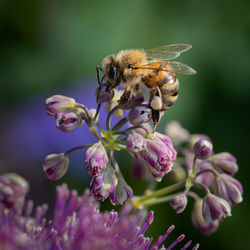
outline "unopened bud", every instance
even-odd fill
[[[209,223],[218,219],[218,220],[222,221],[222,219],[228,216],[231,216],[231,208],[228,202],[222,198],[219,197],[212,194],[208,194],[203,200],[202,211],[203,216],[206,222]]]
[[[202,213],[202,207],[203,201],[201,198],[194,203],[194,206],[192,212],[191,218],[194,225],[200,232],[206,235],[209,235],[213,233],[217,230],[219,226],[219,222],[218,220],[207,223],[205,220]]]
[[[146,146],[145,136],[144,138],[141,134],[134,132],[132,132],[132,133],[128,135],[126,143],[127,143],[127,149],[132,152],[134,152],[136,153],[144,150]]]
[[[195,155],[198,159],[207,159],[212,153],[213,146],[211,142],[207,140],[203,139],[201,139],[195,143],[194,146],[193,150]]]
[[[104,83],[103,85],[99,86],[96,91],[96,96],[98,99],[98,103],[110,102],[113,99],[114,95],[114,91],[112,88],[110,91]]]
[[[48,178],[53,180],[57,180],[64,176],[68,169],[69,161],[69,160],[68,156],[63,153],[59,153],[61,154],[51,154],[47,156],[46,157],[43,164],[43,169],[46,173]]]
[[[74,112],[61,112],[57,114],[55,118],[56,120],[56,125],[57,129],[58,129],[64,132],[70,132],[77,128],[77,127],[82,125],[83,121],[80,115]]]
[[[95,176],[97,176],[101,171],[103,169],[107,166],[108,162],[108,159],[106,151],[101,142],[97,142],[99,143],[96,143],[89,148],[88,149],[85,154],[85,162],[87,166],[87,169],[90,175]]]
[[[218,169],[223,171],[223,172],[232,176],[238,171],[238,166],[236,160],[234,156],[227,152],[222,152],[224,153],[221,153],[213,155],[212,159],[212,163],[214,167],[218,168]]]
[[[128,185],[126,182],[120,179],[119,178],[117,186],[115,188],[111,193],[110,196],[110,200],[113,205],[124,204],[122,203],[128,199],[134,198],[133,197],[133,193],[132,189]]]
[[[151,110],[145,105],[139,105],[131,110],[128,115],[128,119],[130,123],[136,126],[136,125],[140,125],[146,123],[148,123],[151,119]]]
[[[231,205],[229,206],[233,206],[238,203],[242,202],[243,198],[242,199],[243,189],[241,183],[234,178],[226,174],[221,174],[216,178],[215,189],[215,194],[221,197],[227,201]]]
[[[72,98],[60,95],[54,95],[46,100],[46,110],[48,115],[52,116],[57,114],[60,112],[70,111],[74,111],[75,109],[75,100]]]
[[[187,205],[188,200],[186,195],[183,193],[180,194],[173,198],[170,202],[170,204],[174,210],[175,210],[177,214],[182,213],[185,209]]]
[[[90,191],[93,196],[97,199],[103,201],[107,198],[108,198],[110,194],[115,188],[118,182],[118,181],[114,172],[113,168],[108,165],[105,169],[103,169],[101,173],[98,176],[94,177],[93,178],[90,185]]]

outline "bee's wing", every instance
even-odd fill
[[[194,69],[187,65],[177,62],[159,62],[155,61],[153,62],[148,62],[147,64],[141,65],[136,65],[134,69],[143,69],[155,71],[164,71],[172,73],[189,75],[196,74],[196,72]]]
[[[159,60],[164,61],[176,58],[177,57],[183,52],[188,50],[193,47],[192,46],[188,44],[169,44],[171,45],[167,45],[151,49],[145,51],[148,60],[158,59]]]

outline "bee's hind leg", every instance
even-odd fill
[[[153,127],[153,133],[154,133],[158,124],[160,120],[160,112],[159,110],[155,110],[151,108],[152,113]]]

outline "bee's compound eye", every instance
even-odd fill
[[[108,72],[108,76],[110,79],[114,79],[115,77],[116,71],[116,67],[112,66],[111,65]]]

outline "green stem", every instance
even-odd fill
[[[175,194],[174,194],[166,196],[159,198],[155,198],[148,200],[144,201],[146,202],[141,203],[141,206],[149,206],[162,203],[170,201],[178,195],[181,193],[177,193]]]
[[[114,107],[108,114],[106,122],[106,126],[107,130],[110,130],[111,120],[111,116],[116,110],[120,108],[120,106],[118,105]]]
[[[116,124],[112,129],[115,133],[117,131],[124,125],[125,125],[128,121],[127,117],[126,117],[122,119],[118,122]]]
[[[181,182],[177,183],[155,191],[151,193],[145,195],[141,197],[137,197],[134,202],[134,206],[136,207],[140,207],[146,200],[151,200],[149,199],[155,198],[159,196],[165,195],[175,191],[185,186],[185,182]]]
[[[93,120],[96,121],[97,118],[101,107],[101,103],[98,103],[98,104],[95,115]]]
[[[81,109],[85,111],[83,112],[85,112],[88,119],[91,119],[89,114],[88,109],[83,105],[78,103],[77,102],[76,107],[82,108]]]
[[[92,126],[89,127],[89,129],[90,131],[97,140],[100,140],[101,138],[97,131],[96,127],[92,125]]]
[[[87,144],[89,145],[84,145],[75,147],[71,149],[64,153],[66,155],[68,155],[75,151],[82,149],[91,147],[93,144]]]

